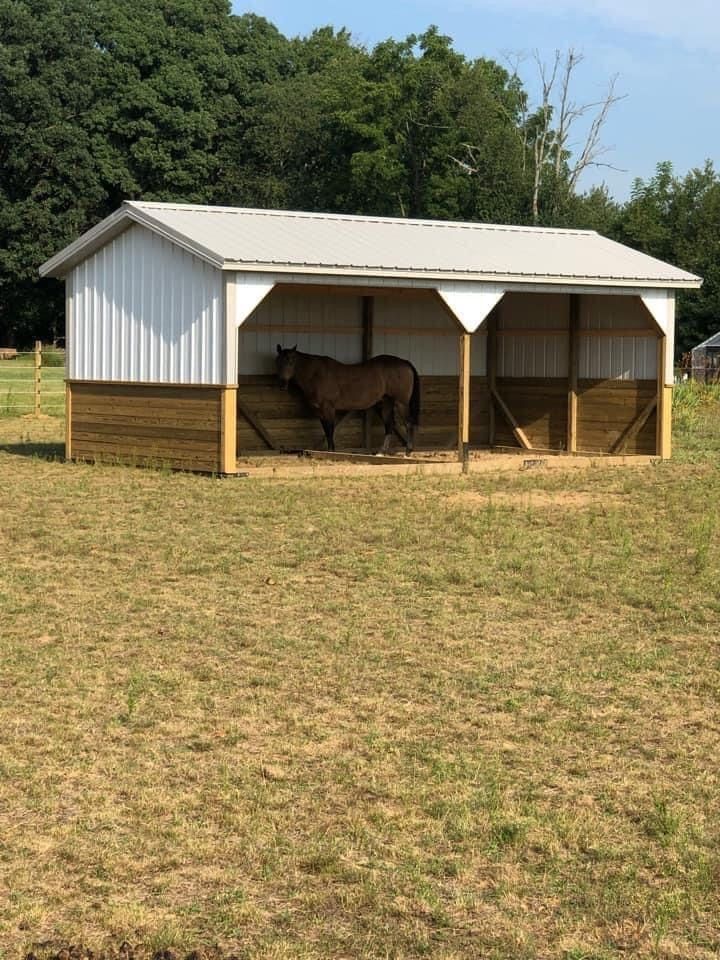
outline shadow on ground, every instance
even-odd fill
[[[19,443],[0,443],[0,453],[7,453],[11,455],[16,456],[41,459],[51,461],[64,460],[64,444],[60,443],[38,442],[23,442]]]

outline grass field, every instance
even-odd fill
[[[138,958],[165,950],[257,958],[480,958],[590,960],[617,958],[716,958],[720,949],[720,559],[720,399],[686,389],[677,396],[675,459],[659,466],[455,477],[229,480],[60,462],[61,421],[1,420],[0,611],[0,956],[10,959],[80,941],[96,951],[128,940]]]

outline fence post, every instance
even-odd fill
[[[34,367],[35,371],[34,382],[34,414],[36,417],[40,416],[41,410],[41,375],[42,353],[42,341],[36,339],[34,351]]]

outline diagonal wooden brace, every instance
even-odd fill
[[[497,403],[501,411],[505,417],[521,447],[528,450],[532,449],[531,445],[525,433],[521,428],[499,393],[494,386],[491,389],[491,395]]]
[[[615,454],[622,453],[626,446],[641,430],[657,406],[658,400],[656,395],[648,403],[633,421],[628,425],[615,442],[611,448],[610,453]]]

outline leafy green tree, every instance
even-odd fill
[[[219,175],[218,146],[224,134],[223,115],[234,112],[236,102],[230,89],[234,71],[228,46],[229,8],[227,0],[123,0],[97,0],[97,44],[111,63],[112,84],[107,91],[98,90],[105,117],[105,134],[109,146],[123,161],[126,173],[122,193],[157,200],[211,201]]]
[[[680,293],[678,300],[678,352],[685,352],[720,328],[720,179],[708,160],[703,168],[696,168],[680,179],[674,175],[670,162],[658,163],[655,175],[649,181],[636,180],[633,186],[631,198],[622,213],[617,230],[618,239],[653,256],[675,264],[702,277],[704,282],[700,292]]]
[[[392,216],[514,220],[523,216],[526,205],[522,167],[522,144],[516,128],[521,91],[502,68],[488,60],[468,61],[434,28],[400,42],[388,39],[369,52],[354,43],[348,32],[322,28],[306,39],[292,41],[292,68],[256,95],[253,120],[243,144],[244,159],[255,170],[265,205]]]
[[[62,291],[58,284],[37,282],[37,265],[104,212],[108,185],[122,179],[122,173],[115,166],[103,127],[103,115],[97,104],[97,91],[107,84],[103,55],[94,42],[93,11],[88,0],[46,0],[42,3],[1,0],[0,5],[0,249],[0,342],[25,342],[48,332],[62,332]]]
[[[293,45],[267,20],[252,13],[228,18],[225,30],[226,65],[228,86],[226,93],[215,105],[219,131],[215,148],[216,156],[212,201],[226,205],[268,207],[281,206],[283,171],[274,167],[273,150],[268,154],[266,144],[273,145],[281,134],[283,126],[282,114],[273,113],[282,105],[281,98],[268,93],[282,88],[294,69]]]
[[[0,341],[24,343],[63,332],[62,284],[38,280],[37,267],[42,261],[129,198],[207,202],[237,202],[251,175],[238,176],[238,167],[250,168],[242,159],[253,91],[278,75],[285,55],[283,38],[260,18],[232,18],[227,0],[57,0],[0,0]]]
[[[581,194],[573,193],[568,196],[553,218],[553,222],[555,226],[599,231],[603,236],[614,237],[617,231],[623,208],[610,195],[606,186],[601,184]]]
[[[521,92],[501,66],[486,60],[470,61],[452,49],[451,40],[432,27],[420,36],[411,36],[402,42],[387,40],[372,51],[367,74],[372,84],[373,123],[367,125],[374,131],[371,143],[353,158],[354,189],[358,204],[362,201],[376,212],[403,216],[514,221],[523,215],[522,148],[517,132]]]
[[[547,88],[542,109],[532,113],[520,78],[489,59],[468,60],[434,27],[400,41],[389,39],[367,50],[346,31],[324,26],[305,38],[286,39],[270,22],[252,14],[233,16],[226,0],[7,0],[0,0],[0,344],[62,334],[62,284],[37,279],[38,264],[129,198],[513,223],[544,222],[595,229],[705,276],[701,297],[680,298],[681,342],[688,343],[713,330],[720,316],[720,185],[711,164],[678,181],[669,164],[661,164],[650,182],[636,181],[630,202],[621,209],[601,187],[580,195],[576,189],[578,170],[598,157],[596,140],[575,163],[566,148],[574,113],[568,96],[554,103]],[[559,90],[567,92],[577,55],[567,61]],[[615,102],[612,87],[604,106]]]
[[[250,119],[244,140],[234,146],[243,150],[242,163],[251,169],[255,187],[255,198],[259,205],[313,210],[348,211],[353,154],[365,140],[363,105],[368,90],[363,75],[364,49],[354,46],[348,33],[327,27],[315,31],[310,37],[289,42],[288,61],[292,66],[255,92],[249,115]]]

